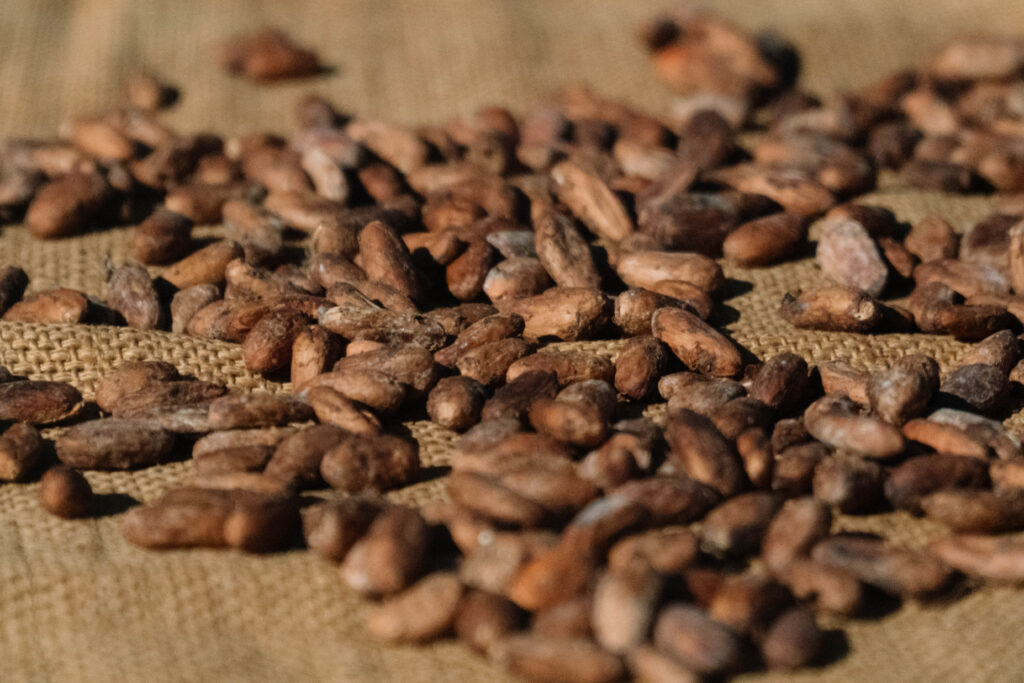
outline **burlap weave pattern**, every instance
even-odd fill
[[[0,4],[0,135],[50,135],[70,113],[101,109],[117,101],[119,81],[131,64],[147,63],[183,86],[183,102],[167,118],[183,130],[287,132],[294,97],[310,88],[326,93],[346,110],[410,123],[435,122],[487,102],[524,110],[570,79],[590,82],[601,92],[661,111],[669,98],[650,73],[632,30],[640,20],[673,3],[603,0],[308,0],[296,2],[94,0],[79,2],[8,0]],[[452,642],[418,649],[378,647],[361,632],[366,605],[342,588],[334,567],[302,551],[263,557],[211,551],[151,553],[122,541],[117,512],[131,498],[148,501],[184,478],[190,465],[176,463],[135,472],[87,475],[97,492],[124,495],[105,498],[106,515],[87,521],[63,522],[38,509],[35,485],[0,485],[0,681],[502,681],[507,676]],[[806,85],[820,91],[863,84],[895,68],[915,62],[948,37],[964,33],[1019,31],[1024,19],[1022,3],[931,0],[858,2],[730,0],[708,4],[750,27],[770,26],[793,39],[804,52]],[[850,651],[828,667],[792,676],[751,674],[749,680],[996,681],[1020,679],[1017,634],[1024,626],[1024,592],[989,587],[943,605],[907,605],[886,618],[845,623]],[[121,361],[146,358],[172,361],[183,371],[241,389],[282,387],[245,371],[238,346],[174,335],[101,327],[0,324],[0,364],[33,378],[71,381],[89,396],[101,374]],[[862,336],[795,331],[775,313],[783,292],[817,282],[814,262],[806,259],[763,270],[726,269],[731,280],[720,318],[737,341],[759,358],[790,349],[812,361],[843,359],[866,368],[882,367],[904,353],[931,353],[948,369],[964,348],[950,339],[921,335]],[[311,81],[260,88],[224,76],[213,64],[211,52],[221,37],[265,23],[277,23],[317,49],[337,72]],[[54,243],[33,242],[17,225],[0,227],[0,263],[19,263],[31,274],[35,291],[60,284],[100,294],[105,256],[124,259],[127,229],[106,230]],[[867,201],[891,207],[905,221],[940,213],[962,230],[990,212],[991,199],[904,191],[889,179]],[[840,520],[842,527],[881,531],[901,542],[918,545],[938,530],[901,514]],[[454,435],[423,420],[407,423],[429,468],[443,467]],[[418,503],[443,495],[443,480],[434,478],[394,494],[395,498]],[[589,342],[581,345],[614,357],[614,342]]]

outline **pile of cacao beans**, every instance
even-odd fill
[[[80,470],[122,470],[191,457],[189,481],[123,516],[126,541],[148,549],[211,547],[256,552],[311,550],[339,567],[339,581],[379,603],[366,623],[370,634],[390,643],[422,643],[451,635],[525,679],[590,683],[619,680],[688,681],[758,669],[795,669],[827,662],[835,638],[818,623],[823,614],[855,619],[879,600],[927,600],[969,583],[1024,581],[1024,521],[1024,448],[1002,424],[1024,397],[1019,331],[1024,317],[1024,193],[1024,133],[1024,39],[957,40],[916,69],[890,75],[859,91],[820,98],[799,88],[797,51],[778,35],[749,33],[714,15],[682,10],[653,21],[640,32],[657,72],[680,96],[669,114],[654,116],[575,84],[521,117],[496,106],[418,130],[350,115],[314,93],[296,103],[294,133],[218,136],[175,132],[160,119],[177,91],[151,74],[134,74],[126,84],[124,106],[69,121],[53,140],[8,140],[0,150],[0,222],[46,241],[131,224],[130,262],[108,263],[102,296],[66,288],[36,289],[17,265],[0,267],[0,315],[5,323],[123,325],[238,343],[247,369],[285,383],[281,393],[231,391],[158,360],[124,363],[102,377],[89,401],[71,384],[29,379],[0,368],[0,481],[39,481],[41,507],[66,519],[93,515],[93,494]],[[839,360],[810,365],[793,352],[760,359],[731,340],[722,310],[724,259],[743,270],[814,256],[823,285],[785,294],[776,313],[794,327],[855,335],[917,331],[975,342],[945,374],[928,355],[909,353],[872,372]],[[960,234],[940,215],[906,225],[890,209],[855,201],[881,179],[900,186],[948,192],[996,192],[992,215]],[[317,56],[270,29],[234,39],[221,54],[224,67],[258,81],[304,76],[321,69]],[[415,509],[383,495],[428,477],[403,422],[422,418],[456,433],[443,499]],[[924,548],[903,548],[881,537],[838,532],[837,517],[894,512],[927,518],[950,530]],[[215,241],[196,239],[195,226],[219,226]]]

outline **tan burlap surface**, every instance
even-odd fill
[[[312,86],[349,111],[411,123],[434,122],[492,101],[523,110],[569,79],[588,81],[600,91],[660,111],[670,98],[651,76],[633,33],[638,22],[669,3],[626,0],[305,1],[301,2],[84,0],[80,2],[5,0],[0,3],[0,135],[50,135],[70,113],[101,109],[117,101],[119,80],[133,64],[147,64],[184,86],[184,100],[168,119],[186,131],[288,130],[294,97]],[[360,632],[367,606],[341,587],[335,568],[300,550],[263,558],[215,551],[151,553],[131,547],[121,539],[119,514],[130,498],[149,501],[184,477],[190,465],[177,463],[138,472],[88,475],[96,491],[105,494],[105,515],[89,521],[64,522],[42,512],[35,503],[36,485],[0,485],[0,681],[500,681],[507,676],[453,643],[416,648],[380,648]],[[863,84],[892,69],[918,60],[948,36],[970,33],[1024,30],[1024,3],[863,0],[858,2],[730,0],[709,4],[749,27],[772,26],[793,39],[804,51],[806,85],[821,91]],[[1024,629],[1024,591],[987,588],[941,605],[907,605],[884,619],[847,622],[848,646],[835,648],[834,664],[797,675],[749,675],[750,680],[903,681],[1020,681],[1019,633]],[[88,395],[103,372],[126,359],[172,360],[181,370],[239,388],[279,386],[245,372],[238,346],[166,334],[107,328],[0,324],[0,364],[29,377],[71,381]],[[731,280],[722,318],[735,339],[759,358],[790,349],[813,361],[840,358],[871,369],[913,350],[931,353],[947,368],[963,349],[951,340],[921,335],[865,336],[803,332],[790,329],[775,314],[782,293],[818,279],[813,261],[804,260],[765,270],[727,269]],[[224,76],[215,66],[211,54],[220,38],[265,23],[277,23],[318,49],[336,72],[310,81],[260,88]],[[126,229],[107,230],[55,243],[33,242],[16,225],[0,228],[0,262],[25,266],[36,289],[63,284],[99,294],[104,256],[124,258]],[[938,212],[963,230],[988,212],[991,200],[909,192],[888,181],[870,200],[890,207],[908,221]],[[882,531],[899,541],[918,545],[937,531],[921,522],[891,515],[841,520],[843,527]],[[426,464],[441,472],[454,436],[425,422],[411,422]],[[443,495],[443,480],[436,477],[393,495],[397,499],[417,502]],[[589,347],[614,356],[615,344],[594,342]]]

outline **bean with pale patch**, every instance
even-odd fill
[[[845,287],[829,287],[822,289],[787,293],[784,297],[780,309],[780,314],[785,320],[797,328],[814,330],[863,333],[874,331],[882,321],[883,310],[880,303],[861,290]]]

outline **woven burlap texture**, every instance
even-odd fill
[[[93,0],[74,3],[8,0],[0,5],[0,135],[51,135],[72,112],[97,111],[118,101],[119,84],[128,69],[141,62],[183,85],[184,99],[167,118],[183,130],[287,132],[291,102],[309,88],[321,91],[349,111],[411,123],[435,122],[488,102],[524,110],[567,81],[584,80],[601,92],[662,112],[670,97],[653,79],[633,33],[636,24],[670,2],[595,0],[456,0],[247,2]],[[108,513],[87,521],[64,522],[39,510],[35,485],[0,485],[0,681],[502,681],[506,675],[452,642],[421,648],[381,648],[360,631],[367,605],[341,587],[336,568],[301,550],[265,557],[210,551],[149,553],[130,546],[120,537],[120,512],[130,500],[149,501],[184,478],[190,465],[182,462],[135,472],[87,474]],[[863,0],[859,2],[729,0],[712,4],[747,27],[772,27],[793,39],[804,53],[806,85],[821,92],[865,84],[891,70],[917,61],[945,39],[958,34],[1019,30],[1024,14],[1021,3]],[[792,676],[747,674],[744,680],[905,681],[1019,680],[1016,634],[1024,627],[1024,591],[987,587],[941,605],[908,604],[884,618],[844,623],[848,645],[836,644],[831,665]],[[239,389],[286,388],[246,372],[236,345],[114,328],[0,324],[0,364],[32,378],[70,381],[90,396],[99,377],[124,360],[157,359],[172,361],[183,371]],[[820,281],[812,260],[806,259],[764,270],[726,269],[730,280],[720,318],[735,339],[758,358],[793,350],[811,361],[844,359],[864,368],[883,367],[907,352],[929,352],[949,369],[964,347],[952,340],[923,335],[865,336],[794,331],[775,314],[782,293]],[[224,36],[267,23],[276,23],[319,50],[335,72],[309,81],[260,88],[229,78],[216,69],[211,52]],[[0,228],[0,262],[25,266],[36,290],[61,284],[100,294],[105,256],[123,260],[127,229],[103,230],[51,244],[32,241],[18,225]],[[991,200],[906,191],[890,181],[865,201],[890,207],[905,221],[939,213],[963,230],[990,212]],[[843,518],[841,527],[882,532],[900,542],[917,546],[938,531],[903,515]],[[454,435],[423,421],[408,423],[432,472],[445,463]],[[443,479],[434,478],[393,494],[398,501],[421,502],[444,495]],[[615,357],[615,343],[590,341],[581,346]]]

